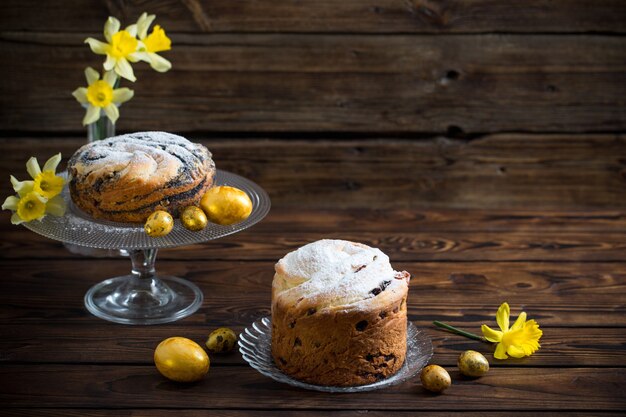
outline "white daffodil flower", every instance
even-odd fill
[[[104,35],[106,43],[90,37],[85,40],[94,53],[107,56],[104,66],[105,71],[113,71],[121,77],[134,82],[136,79],[130,62],[137,62],[142,58],[138,54],[139,41],[136,39],[137,33],[137,25],[130,25],[125,30],[120,30],[120,21],[113,17],[109,17],[104,28]]]
[[[119,116],[118,104],[119,105],[133,98],[134,92],[127,88],[114,88],[117,78],[116,72],[110,71],[105,72],[103,79],[100,79],[100,74],[89,66],[85,71],[88,87],[81,87],[76,89],[72,94],[77,100],[80,103],[87,106],[87,110],[83,121],[83,125],[87,125],[96,122],[100,117],[102,109],[113,124],[116,122]]]
[[[136,24],[137,35],[140,41],[136,57],[150,64],[153,69],[159,72],[165,72],[172,68],[171,62],[156,53],[171,50],[171,40],[167,36],[164,29],[157,25],[155,25],[151,33],[148,36],[148,30],[156,16],[148,14],[144,12],[139,18]]]

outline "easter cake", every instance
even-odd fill
[[[291,377],[312,384],[332,386],[352,386],[376,382],[392,375],[401,368],[405,360],[407,322],[406,305],[410,273],[393,271],[387,256],[381,251],[362,244],[340,240],[321,240],[306,245],[282,258],[276,265],[272,288],[272,356],[278,368]]]
[[[71,177],[69,186],[71,198],[75,205],[95,218],[121,222],[143,222],[152,213],[157,210],[164,210],[177,217],[182,209],[190,205],[197,205],[205,192],[214,183],[215,165],[208,149],[200,144],[193,143],[180,136],[164,132],[139,132],[114,137],[90,143],[79,148],[68,162],[68,171]]]

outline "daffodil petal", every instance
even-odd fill
[[[134,52],[126,56],[128,61],[134,63],[138,62],[142,60],[141,56],[142,52]],[[146,62],[148,62],[147,60]]]
[[[123,58],[119,58],[115,66],[115,72],[122,77],[130,81],[134,82],[136,79],[134,75],[132,67],[128,61]]]
[[[107,71],[111,71],[115,68],[117,61],[115,58],[110,55],[107,55],[107,57],[103,65],[103,68]]]
[[[33,179],[42,172],[41,171],[41,170],[37,160],[35,157],[30,157],[26,164],[26,167],[29,174]]]
[[[516,358],[521,358],[525,356],[527,356],[523,348],[513,345],[512,345],[507,348],[506,353],[510,356]]]
[[[85,40],[85,43],[89,44],[90,48],[95,54],[104,55],[106,54],[109,48],[109,45],[98,40],[90,37]]]
[[[8,197],[7,197],[2,205],[2,210],[10,210],[14,211],[17,209],[17,205],[19,201],[19,198],[15,196],[10,196]]]
[[[17,213],[13,213],[10,220],[12,224],[17,225],[18,225],[24,222]]]
[[[488,326],[483,324],[481,327],[481,332],[482,330],[483,335],[488,341],[496,343],[496,342],[500,342],[502,340],[503,334],[501,331],[494,330],[492,329]]]
[[[133,58],[137,60],[138,61],[142,61],[148,63],[150,63],[150,55],[148,52],[144,52],[140,51],[141,52],[136,52],[132,54]]]
[[[507,332],[509,329],[509,323],[510,309],[509,304],[505,302],[499,307],[496,315],[496,319],[497,323],[502,331]]]
[[[121,25],[119,20],[114,17],[109,17],[106,22],[104,28],[104,35],[106,40],[107,40],[110,44],[112,35],[118,32],[120,28]]]
[[[148,15],[145,11],[138,20],[137,24],[137,28],[138,32],[137,35],[139,39],[143,39],[147,36],[147,32],[150,26],[156,17],[156,15]]]
[[[494,353],[494,358],[498,359],[503,360],[508,358],[504,344],[500,343],[499,343],[496,348],[495,352]]]
[[[113,92],[112,101],[118,104],[123,103],[131,99],[134,95],[134,91],[129,89],[130,88],[121,88],[113,90]]]
[[[48,201],[46,205],[46,212],[58,217],[64,216],[67,206],[65,201],[61,195],[58,195]]]
[[[87,67],[84,72],[88,85],[92,85],[95,81],[99,80],[100,76],[99,72],[94,69],[91,67]]]
[[[33,190],[34,186],[34,182],[33,180],[23,181],[19,181],[13,176],[10,177],[10,178],[14,191],[17,192],[20,197],[27,194]]]
[[[95,122],[99,119],[100,115],[100,109],[101,108],[90,105],[88,107],[85,115],[82,122],[84,126]]]
[[[42,171],[49,171],[56,172],[56,169],[62,158],[60,151],[59,153],[53,156],[47,160],[42,169]]]
[[[112,123],[115,123],[119,117],[119,111],[116,105],[114,104],[110,104],[105,107],[104,108],[105,113]]]
[[[106,71],[103,78],[105,82],[107,82],[113,88],[117,80],[117,74],[113,71]]]
[[[137,35],[137,24],[132,24],[128,26],[127,26],[125,30],[133,37],[136,37]]]
[[[172,67],[171,62],[155,53],[149,53],[150,61],[150,66],[155,70],[158,72],[167,72]]]
[[[78,88],[72,92],[72,94],[76,99],[79,103],[84,104],[88,102],[87,97],[87,88],[81,87]]]
[[[527,316],[525,312],[521,312],[512,326],[510,330],[512,331],[520,329],[525,326],[526,318]]]

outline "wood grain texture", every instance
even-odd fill
[[[110,325],[98,322],[94,319],[91,323],[73,324],[33,324],[28,326],[8,324],[0,325],[0,333],[3,337],[0,341],[0,362],[6,364],[18,362],[26,366],[32,363],[111,364],[153,365],[153,351],[159,342],[175,334],[183,335],[202,345],[214,327],[207,324],[185,323],[146,327],[139,330],[133,327],[118,326],[113,333]],[[541,350],[530,358],[519,360],[496,361],[492,358],[493,348],[491,344],[485,344],[447,333],[425,323],[421,328],[433,340],[434,356],[431,362],[455,369],[460,352],[470,349],[480,351],[489,359],[492,367],[626,367],[626,334],[623,328],[584,328],[542,327],[544,332],[541,341]],[[246,364],[238,351],[222,355],[211,355],[211,366]],[[465,329],[480,333],[479,328],[469,323]],[[231,326],[239,334],[246,326]]]
[[[414,32],[442,33],[449,32],[574,32],[597,31],[623,33],[626,7],[620,0],[562,0],[554,1],[528,0],[521,3],[492,0],[446,0],[442,1],[422,0],[346,0],[339,2],[328,0],[307,0],[295,2],[287,0],[274,0],[270,3],[247,0],[234,1],[224,0],[201,1],[160,0],[147,2],[137,1],[68,0],[43,3],[37,0],[3,1],[0,6],[0,27],[10,30],[88,31],[102,26],[108,15],[114,15],[127,24],[133,21],[145,10],[158,15],[158,23],[170,31],[187,32],[371,32],[379,33]]]
[[[119,127],[123,130],[262,132],[322,131],[402,134],[446,132],[456,135],[504,131],[553,132],[592,132],[621,131],[626,128],[626,115],[623,98],[626,94],[626,51],[620,37],[593,35],[470,35],[466,36],[392,35],[344,35],[216,34],[212,35],[178,34],[173,36],[174,48],[166,54],[174,68],[166,74],[155,73],[144,64],[137,65],[138,82],[134,84],[135,98],[123,106]],[[34,32],[0,32],[0,52],[8,59],[0,69],[0,131],[82,132],[81,120],[83,111],[70,94],[74,89],[85,84],[83,73],[85,65],[99,66],[103,59],[93,55],[83,41],[88,34],[62,34]]]
[[[413,380],[390,389],[377,391],[375,395],[364,393],[338,395],[316,392],[306,392],[269,380],[250,367],[213,367],[208,377],[196,384],[180,389],[180,385],[166,380],[151,366],[49,365],[32,365],[25,368],[18,365],[0,365],[0,400],[8,407],[30,407],[36,394],[39,407],[110,407],[113,403],[117,408],[166,407],[186,408],[191,404],[196,408],[210,409],[230,407],[236,403],[240,409],[311,409],[434,410],[461,410],[465,409],[498,410],[515,408],[553,410],[622,410],[626,405],[622,389],[626,381],[626,375],[621,368],[516,368],[513,379],[510,369],[494,369],[478,380],[463,380],[458,372],[452,371],[451,375],[455,382],[445,395],[435,396],[423,390]],[[50,380],[60,380],[63,384],[50,384]]]
[[[289,252],[309,242],[325,238],[353,240],[377,247],[389,254],[396,261],[451,261],[498,262],[503,261],[590,262],[607,261],[622,262],[626,245],[621,232],[606,232],[600,235],[585,233],[554,232],[547,234],[539,229],[530,231],[502,233],[498,232],[384,232],[336,231],[303,232],[292,236],[287,236],[266,229],[258,231],[254,229],[236,235],[196,245],[160,250],[159,259],[185,260],[192,261],[196,259],[213,260],[227,259],[242,261],[259,260],[276,261]],[[3,252],[0,259],[44,259],[51,256],[76,259],[78,255],[72,255],[59,243],[35,234],[24,235],[21,227],[7,226],[0,229],[6,231],[5,240],[0,243]],[[0,218],[9,221],[9,214],[2,214]]]
[[[95,282],[130,271],[128,259],[92,259],[69,254],[61,244],[9,224],[7,211],[0,213],[0,411],[3,416],[132,417],[160,416],[275,417],[443,416],[538,417],[567,413],[576,417],[622,415],[626,407],[626,239],[626,101],[626,2],[619,0],[530,0],[523,2],[491,0],[273,0],[269,2],[250,0],[64,0],[52,2],[7,0],[0,3],[0,180],[0,200],[10,194],[9,173],[26,180],[25,161],[34,154],[41,162],[60,150],[65,160],[84,142],[83,111],[69,93],[85,83],[82,71],[87,64],[100,69],[102,57],[93,55],[82,41],[88,36],[100,37],[106,16],[115,15],[128,25],[144,10],[154,13],[173,39],[173,50],[164,54],[175,65],[170,73],[160,74],[136,64],[135,97],[122,107],[118,132],[157,129],[180,132],[212,149],[218,167],[253,179],[269,192],[273,205],[271,214],[253,229],[213,242],[159,252],[158,272],[187,277],[202,289],[206,298],[197,314],[162,326],[127,327],[101,321],[84,310],[83,294]],[[396,269],[412,272],[408,317],[432,338],[435,352],[432,361],[448,368],[454,384],[443,396],[424,392],[417,377],[399,386],[371,393],[334,395],[295,389],[268,379],[248,366],[237,351],[225,356],[212,355],[209,376],[197,384],[181,385],[164,380],[152,366],[153,349],[165,337],[182,335],[202,343],[213,328],[228,326],[239,332],[258,318],[269,315],[271,281],[276,260],[307,242],[326,237],[361,241],[385,250]],[[431,322],[437,319],[477,333],[482,323],[495,325],[495,310],[505,300],[511,305],[513,318],[522,310],[539,322],[544,333],[541,350],[528,359],[495,361],[491,346],[436,329]],[[461,377],[455,365],[460,351],[478,349],[490,359],[492,370],[480,380]]]
[[[46,417],[194,417],[198,416],[199,410],[190,410],[146,409],[128,410],[60,409],[56,410],[36,409],[17,409],[3,410],[3,417],[25,417],[29,416]],[[389,411],[350,410],[346,411],[330,410],[317,411],[311,410],[274,410],[270,411],[254,410],[218,410],[212,409],[211,416],[219,417],[246,417],[250,416],[267,417],[361,417],[365,414],[369,417],[389,417]],[[509,410],[505,411],[478,411],[474,412],[465,410],[466,411],[421,411],[419,416],[438,417],[484,417],[526,417],[551,416],[554,412],[538,410],[531,412]],[[622,413],[599,411],[586,411],[584,412],[568,412],[567,415],[573,417],[623,417]],[[405,411],[394,411],[392,415],[400,417],[415,417],[415,412]]]
[[[583,326],[626,327],[626,311],[624,305],[615,295],[625,292],[626,278],[623,263],[489,263],[409,263],[392,261],[396,270],[406,270],[413,274],[408,309],[409,318],[421,326],[429,326],[435,319],[478,329],[479,324],[493,322],[496,309],[506,299],[517,313],[523,309],[545,326],[559,326],[572,327]],[[82,297],[89,287],[106,278],[129,273],[129,262],[125,260],[83,260],[73,260],[70,265],[66,260],[40,262],[18,261],[3,261],[3,280],[0,284],[0,301],[5,307],[0,313],[0,324],[81,323],[99,322],[84,310]],[[201,261],[196,259],[192,262],[159,261],[157,268],[160,273],[186,277],[199,286],[207,295],[198,313],[180,322],[218,327],[222,323],[243,327],[261,317],[269,315],[271,281],[275,261],[265,262]]]
[[[312,141],[294,140],[241,140],[191,138],[204,144],[213,152],[218,168],[235,172],[252,179],[269,192],[274,208],[304,208],[334,210],[345,208],[378,209],[480,208],[485,209],[558,209],[623,208],[626,202],[626,140],[623,135],[590,135],[558,134],[552,135],[498,134],[467,141],[439,137],[420,141],[400,140]],[[0,139],[4,152],[0,169],[0,178],[7,178],[10,174],[26,179],[25,161],[33,154],[43,162],[50,156],[61,151],[65,162],[84,141],[79,139],[13,138]],[[11,191],[9,181],[1,181],[0,193],[7,196]]]

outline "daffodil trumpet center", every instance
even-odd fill
[[[34,191],[27,194],[19,200],[17,207],[17,214],[22,220],[28,222],[40,218],[45,215],[45,211],[46,207],[45,201]]]
[[[87,91],[87,99],[92,106],[101,107],[105,107],[112,103],[113,95],[113,88],[106,81],[102,80],[98,80],[88,86]]]
[[[55,175],[54,171],[43,171],[34,179],[33,190],[45,198],[50,199],[61,193],[65,182],[63,178],[59,176]]]
[[[506,346],[514,345],[517,344],[519,337],[522,333],[522,329],[519,330],[504,332],[502,339],[502,343]]]
[[[111,36],[111,42],[109,46],[109,54],[113,57],[117,59],[121,58],[125,58],[129,55],[137,51],[138,42],[136,38],[132,36],[129,32],[125,30],[121,30]]]
[[[171,49],[171,40],[166,36],[165,32],[159,25],[155,25],[155,26],[151,34],[142,40],[145,46],[147,52],[155,53],[157,52],[166,51]]]

